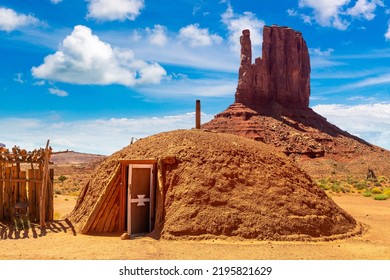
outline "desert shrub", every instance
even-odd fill
[[[68,178],[66,176],[62,175],[58,177],[58,180],[62,182],[63,182]]]
[[[350,177],[347,178],[347,183],[351,185],[356,185],[354,184],[358,183],[358,181]]]
[[[372,194],[382,194],[382,190],[380,188],[376,187],[374,187],[371,191]]]
[[[355,183],[354,186],[356,189],[361,190],[367,188],[367,182],[363,181],[362,181]]]
[[[381,183],[377,181],[377,182],[374,183],[374,186],[379,187],[383,186],[382,185]]]
[[[54,192],[55,194],[60,195],[62,194],[62,191],[59,189],[55,189]]]
[[[386,189],[383,191],[383,194],[388,196],[389,198],[390,196],[390,188]]]
[[[379,184],[380,183],[384,183],[388,181],[386,177],[384,176],[379,176],[378,179]]]
[[[383,194],[378,194],[374,196],[374,199],[377,200],[385,200],[389,198],[387,195]]]
[[[366,192],[363,192],[363,196],[366,197],[371,197],[372,193],[368,191],[364,191]]]
[[[317,186],[324,189],[324,190],[328,190],[332,188],[331,187],[330,182],[326,179],[319,179],[321,180],[317,181]]]

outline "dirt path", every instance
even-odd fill
[[[367,227],[366,232],[361,236],[348,239],[329,242],[268,242],[229,240],[199,241],[160,241],[147,237],[142,237],[132,240],[123,241],[117,236],[96,236],[82,235],[74,232],[71,225],[64,220],[58,220],[50,225],[46,233],[42,233],[37,226],[25,231],[14,231],[4,225],[0,224],[0,259],[154,259],[291,259],[390,259],[390,239],[387,235],[390,231],[390,200],[384,201],[376,201],[370,198],[355,195],[333,196],[334,201]],[[70,211],[75,203],[74,197],[57,196],[55,203],[55,213],[59,216]]]

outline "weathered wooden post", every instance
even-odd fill
[[[45,228],[46,220],[45,222],[46,202],[46,194],[49,176],[49,152],[50,154],[49,148],[49,144],[50,140],[48,140],[46,146],[44,153],[44,166],[42,182],[42,186],[40,196],[40,224],[41,230]]]
[[[4,179],[3,170],[3,164],[4,163],[0,162],[0,221],[2,221],[4,217],[3,212],[4,212],[3,207],[3,188],[5,177]]]
[[[201,123],[201,109],[200,100],[196,100],[196,129],[200,129]]]

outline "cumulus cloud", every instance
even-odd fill
[[[313,9],[314,17],[315,21],[322,26],[331,26],[337,29],[343,30],[347,29],[348,25],[349,25],[348,21],[344,20],[340,17],[340,14],[343,10],[343,6],[347,5],[351,0],[329,0],[325,1],[309,0],[299,0],[299,7],[302,8],[307,7]]]
[[[135,59],[132,51],[112,48],[111,45],[100,40],[98,36],[92,34],[91,29],[85,26],[80,25],[74,27],[73,32],[68,36],[64,40],[56,53],[49,55],[44,59],[44,63],[37,67],[32,68],[32,75],[36,78],[75,84],[90,84],[101,85],[118,84],[128,86],[133,86],[148,83],[159,83],[164,76],[166,76],[166,72],[158,63],[148,63],[144,61]]]
[[[217,44],[221,42],[223,38],[216,34],[211,34],[208,29],[209,28],[203,28],[203,29],[199,27],[199,24],[195,23],[197,24],[191,24],[181,28],[179,31],[179,37],[181,40],[189,42],[190,45],[194,47],[201,46],[209,46],[215,43]]]
[[[390,150],[390,104],[377,103],[375,104],[367,104],[352,106],[343,105],[339,104],[321,105],[314,106],[313,109],[318,113],[326,117],[330,122],[351,133],[364,139],[370,143],[383,147]]]
[[[347,14],[348,14],[355,17],[361,17],[367,20],[371,20],[375,17],[374,10],[375,12],[377,6],[384,7],[384,3],[380,0],[371,0],[373,1],[369,2],[366,0],[358,0],[355,5],[351,8],[347,9]]]
[[[144,7],[144,0],[86,0],[89,2],[88,7],[88,12],[87,17],[102,21],[113,21],[117,20],[122,21],[129,20],[133,20],[140,15],[141,11]]]
[[[41,24],[41,23],[38,18],[35,17],[31,15],[20,14],[13,10],[8,8],[1,8],[0,6],[0,30],[4,31],[9,32],[28,26]]]
[[[48,89],[50,94],[57,95],[55,96],[65,97],[69,95],[68,92],[67,92],[63,90],[61,90],[57,88],[50,88]]]
[[[229,38],[228,38],[231,48],[234,52],[239,53],[240,51],[240,46],[239,39],[242,34],[242,30],[247,29],[251,30],[251,37],[252,47],[257,47],[261,46],[262,42],[262,30],[265,24],[264,21],[258,19],[255,14],[249,12],[245,12],[241,15],[235,14],[230,4],[228,4],[227,10],[222,15],[222,21],[226,26],[229,32]]]
[[[154,25],[154,28],[146,28],[145,30],[148,35],[148,39],[151,44],[159,46],[165,46],[168,40],[167,31],[167,27],[160,25]]]
[[[319,25],[323,26],[332,27],[341,30],[346,30],[351,23],[351,20],[358,18],[368,20],[372,20],[375,16],[375,11],[377,7],[384,7],[384,4],[382,0],[358,0],[351,6],[351,0],[328,0],[324,1],[312,0],[299,0],[299,8],[309,8],[313,10],[312,15],[300,14],[292,9],[287,11],[290,16],[299,16],[307,23],[317,22]]]

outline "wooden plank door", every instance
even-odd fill
[[[127,226],[129,235],[150,232],[152,228],[152,223],[154,199],[154,193],[153,164],[129,164],[128,181],[128,217]]]

